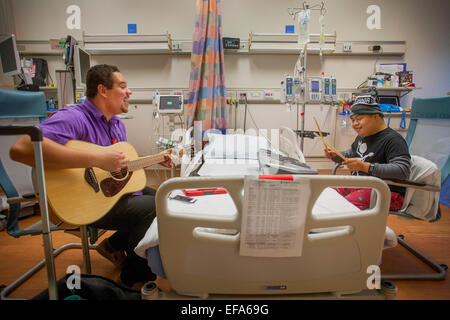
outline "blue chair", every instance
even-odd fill
[[[431,166],[435,165],[440,176],[434,178],[439,186],[429,186],[423,181],[415,181],[417,185],[405,184],[399,184],[407,187],[405,202],[416,199],[415,203],[406,203],[400,212],[389,212],[402,217],[414,219],[418,218],[432,222],[438,221],[441,217],[440,203],[449,206],[450,140],[450,96],[445,97],[425,98],[414,97],[412,104],[411,117],[406,139],[414,165],[415,160],[423,158],[433,162],[424,169],[429,170]],[[435,273],[383,274],[381,279],[420,280],[444,280],[448,266],[444,264],[440,265],[406,242],[403,235],[397,235],[398,242],[435,271]],[[427,192],[433,192],[435,196],[423,197]],[[427,205],[423,203],[427,199],[433,203]],[[423,193],[416,195],[407,194],[411,192]],[[420,206],[425,212],[418,211],[418,206]],[[398,186],[400,181],[394,181]],[[389,184],[393,181],[385,181]]]
[[[414,98],[412,105],[411,119],[406,138],[406,142],[410,148],[410,153],[420,156],[430,160],[436,164],[441,171],[441,191],[439,199],[440,202],[450,208],[450,179],[448,179],[450,171],[450,96],[445,97],[429,98]]]
[[[87,225],[79,228],[81,235],[82,243],[72,243],[66,244],[56,249],[52,247],[51,231],[66,230],[58,226],[52,225],[49,220],[47,201],[46,197],[41,144],[43,137],[39,126],[18,126],[8,125],[0,127],[0,136],[5,136],[29,134],[34,144],[36,164],[36,171],[41,217],[40,221],[24,229],[19,228],[18,222],[21,209],[21,202],[37,201],[35,194],[20,195],[15,186],[13,180],[8,173],[7,168],[4,164],[6,159],[0,159],[0,185],[6,195],[9,206],[7,213],[7,223],[6,227],[8,234],[16,238],[26,235],[43,235],[45,258],[1,291],[1,300],[7,300],[7,296],[46,265],[47,270],[50,299],[57,299],[54,258],[64,250],[73,248],[82,249],[85,268],[87,273],[91,273],[89,249],[95,247],[91,245],[96,241],[96,233],[91,231],[91,244],[90,246]],[[15,120],[22,118],[37,118],[40,122],[47,117],[45,98],[44,92],[29,92],[0,89],[0,118]],[[2,151],[9,150],[8,140],[2,137]]]

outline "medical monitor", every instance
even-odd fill
[[[156,101],[157,109],[159,113],[182,113],[183,111],[183,96],[179,95],[157,95],[156,97]]]
[[[0,57],[2,68],[2,72],[6,75],[14,75],[21,74],[21,64],[19,55],[16,44],[15,36],[11,35],[5,39],[0,42]]]
[[[90,54],[79,46],[75,44],[74,49],[74,57],[73,55],[74,63],[74,71],[76,83],[76,86],[79,87],[85,88],[86,87],[86,83],[87,73],[90,68]]]
[[[76,44],[77,46],[77,42],[75,38],[69,35],[66,38],[64,48],[65,48],[64,57],[64,63],[65,63],[67,67],[73,67],[74,61],[73,62],[74,56],[74,48]]]
[[[313,77],[309,77],[308,79],[309,99],[310,101],[314,101],[317,102],[322,100],[322,77],[318,77],[317,76]]]
[[[393,105],[400,106],[399,100],[397,96],[378,96],[377,99],[379,104],[389,104]]]
[[[311,92],[318,93],[319,91],[319,81],[312,81],[311,84]]]

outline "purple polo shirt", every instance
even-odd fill
[[[103,114],[99,110],[88,98],[83,103],[67,107],[56,112],[40,124],[44,136],[64,146],[70,140],[79,140],[96,144],[102,146],[108,146],[115,142],[126,141],[126,130],[124,124],[117,116],[113,116],[108,122]]]
[[[44,136],[64,146],[70,140],[79,140],[96,144],[102,146],[108,146],[114,143],[122,141],[127,141],[125,126],[118,116],[113,116],[108,123],[107,119],[92,102],[87,98],[82,104],[74,105],[59,110],[44,121],[39,124]],[[140,191],[132,194],[135,195],[143,195]]]

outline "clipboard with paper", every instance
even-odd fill
[[[244,182],[244,197],[240,244],[240,255],[244,256],[267,257],[297,257],[302,255],[303,243],[308,200],[310,196],[309,180],[298,177],[289,181],[285,180],[271,180],[261,179],[257,176],[246,176]]]

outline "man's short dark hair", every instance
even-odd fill
[[[114,81],[112,73],[117,72],[121,72],[116,66],[104,64],[100,65],[96,65],[90,68],[88,71],[86,79],[86,96],[89,98],[94,98],[97,94],[98,89],[98,85],[101,84],[105,86],[106,88],[111,89],[113,85]]]

